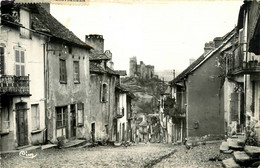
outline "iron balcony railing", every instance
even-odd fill
[[[29,85],[29,76],[17,76],[7,75],[4,75],[0,76],[0,94],[15,95],[28,95],[30,94]]]
[[[243,46],[241,45],[235,49],[233,53],[234,54],[229,54],[227,58],[227,73],[230,74],[237,74],[241,73],[248,74],[258,72],[260,72],[260,62],[257,60],[252,60],[254,59],[247,57],[249,58],[243,58],[246,56],[246,52],[244,51],[243,50]]]

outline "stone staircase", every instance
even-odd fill
[[[249,146],[245,145],[245,137],[243,136],[237,136],[239,137],[228,138],[227,141],[223,142],[222,143],[220,147],[220,152],[224,153],[225,154],[232,154],[232,157],[224,160],[222,162],[224,167],[227,168],[241,168],[245,167],[260,168],[260,147],[254,146]]]

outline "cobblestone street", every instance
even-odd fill
[[[221,167],[221,161],[209,161],[209,158],[216,157],[219,153],[219,144],[210,144],[199,146],[189,150],[183,145],[173,146],[175,145],[161,144],[140,144],[128,147],[116,147],[102,146],[91,148],[81,148],[59,149],[37,150],[27,152],[38,155],[32,159],[20,157],[18,153],[6,154],[2,155],[1,163],[3,168],[30,167],[36,168],[41,167],[111,167]]]

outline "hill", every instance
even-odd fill
[[[166,85],[162,83],[164,82],[161,80],[156,78],[148,79],[143,79],[136,77],[126,77],[121,79],[121,82],[122,86],[126,88],[134,94],[136,98],[133,101],[133,109],[135,113],[149,114],[158,113],[159,109],[158,108],[159,103],[160,95],[166,88]]]

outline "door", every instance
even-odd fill
[[[71,104],[70,117],[70,127],[71,137],[75,137],[76,135],[76,115],[75,104],[73,104],[72,106]]]
[[[16,107],[16,118],[17,134],[17,140],[18,146],[21,146],[28,145],[28,130],[27,113],[27,104],[25,103],[17,103],[15,109]]]
[[[94,144],[95,140],[95,123],[92,123],[91,126],[91,131],[92,141]]]
[[[125,123],[123,123],[122,126],[122,141],[125,141]]]

